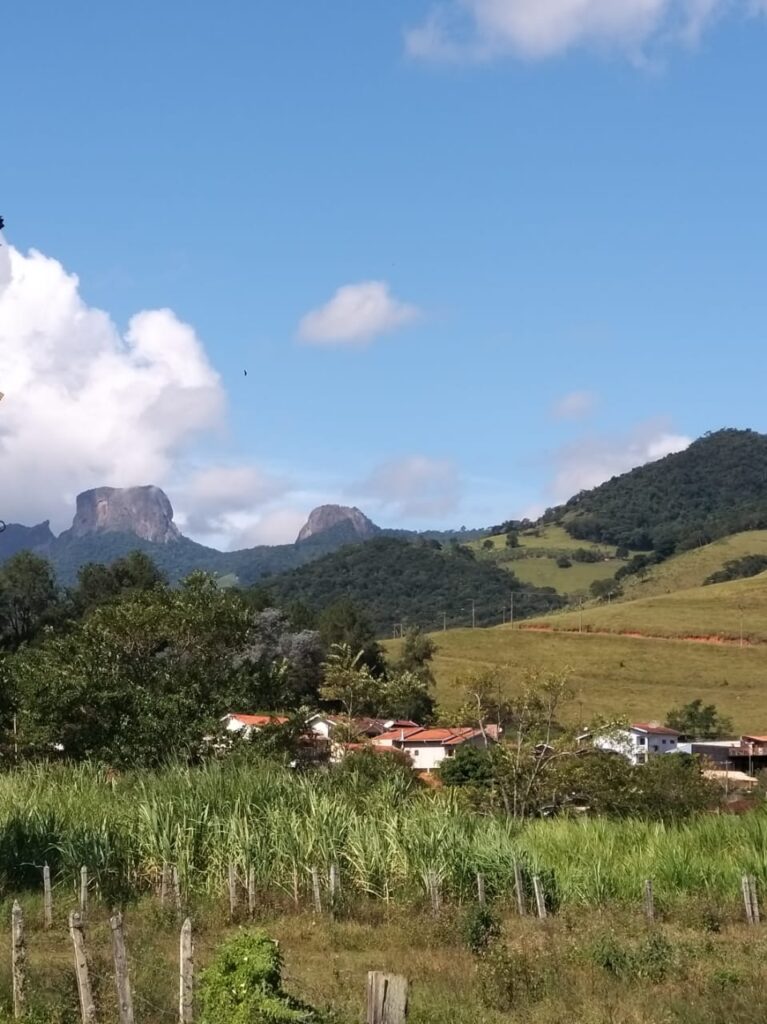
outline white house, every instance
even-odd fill
[[[593,737],[594,746],[600,749],[612,751],[622,754],[633,764],[643,764],[653,756],[676,751],[680,734],[674,730],[656,723],[632,723],[629,727]]]
[[[408,754],[416,771],[430,772],[437,767],[447,758],[454,756],[456,750],[465,745],[483,747],[496,741],[493,736],[471,727],[443,728],[402,727],[393,729],[371,740],[374,746],[400,750]]]

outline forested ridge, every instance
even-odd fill
[[[516,618],[540,614],[563,606],[565,600],[549,588],[538,588],[521,583],[514,575],[490,563],[477,561],[470,550],[454,543],[444,546],[435,541],[411,542],[380,536],[361,545],[345,548],[270,581],[269,590],[278,604],[299,600],[318,611],[343,598],[349,598],[369,616],[379,634],[390,635],[395,624],[414,625],[427,629],[472,624],[472,601],[476,626],[497,625],[508,612],[513,592]]]
[[[767,528],[767,436],[751,430],[724,429],[699,438],[686,449],[612,479],[590,491],[581,492],[562,506],[547,511],[543,521],[560,521],[573,538],[614,544],[632,550],[655,551],[663,556],[704,544],[723,536],[740,531]]]

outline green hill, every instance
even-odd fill
[[[622,566],[626,564],[626,559],[617,557],[615,546],[573,539],[562,526],[551,523],[516,532],[518,547],[508,547],[505,532],[474,541],[467,546],[473,551],[478,560],[494,564],[512,573],[521,581],[536,587],[552,588],[562,595],[573,597],[587,594],[593,581],[612,576]],[[583,560],[584,553],[595,560]]]
[[[732,718],[737,729],[767,732],[767,705],[764,680],[767,676],[767,646],[711,645],[680,640],[632,638],[627,636],[537,632],[505,626],[482,630],[460,629],[432,635],[438,648],[433,665],[437,681],[437,697],[444,710],[455,709],[462,701],[462,682],[479,672],[497,670],[502,692],[510,695],[518,691],[526,669],[560,672],[569,667],[576,696],[569,717],[581,723],[596,715],[627,716],[636,720],[663,720],[670,709],[700,697]],[[400,641],[388,641],[385,646],[390,654],[397,654]]]
[[[749,579],[677,591],[673,593],[598,606],[593,606],[532,620],[527,626],[562,632],[618,633],[657,637],[708,639],[712,642],[740,643],[742,635],[744,643],[767,644],[767,572]]]
[[[572,498],[564,505],[548,511],[543,520],[562,523],[572,538],[618,545],[629,549],[652,550],[665,554],[698,546],[717,538],[743,530],[767,528],[767,436],[748,430],[725,429],[703,436],[683,451],[637,468]]]
[[[380,635],[391,635],[395,626],[417,625],[426,630],[472,623],[472,605],[476,626],[499,624],[508,612],[512,593],[517,616],[540,614],[563,605],[563,599],[553,592],[523,584],[512,575],[491,563],[477,560],[467,548],[459,545],[442,546],[436,541],[409,542],[380,536],[362,545],[345,548],[271,581],[268,589],[278,604],[300,600],[317,611],[342,598],[349,598],[369,615]]]

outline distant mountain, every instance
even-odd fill
[[[23,550],[44,551],[54,539],[54,535],[50,529],[49,522],[46,521],[36,526],[30,527],[19,524],[7,524],[6,528],[0,533],[0,562]]]
[[[71,529],[62,534],[60,539],[76,539],[101,533],[125,533],[156,544],[163,544],[180,540],[180,531],[173,521],[173,511],[170,501],[162,490],[154,485],[126,488],[102,487],[80,493],[76,500],[76,511]]]
[[[522,584],[510,573],[488,562],[478,562],[468,548],[451,544],[443,547],[436,541],[411,541],[387,537],[377,537],[361,545],[346,547],[272,580],[266,585],[277,603],[300,601],[319,611],[342,598],[348,598],[367,612],[380,635],[390,635],[398,626],[418,625],[425,629],[439,629],[445,626],[472,626],[498,625],[507,616],[513,592],[516,617],[524,617],[543,613],[564,606],[565,600],[553,591]]]
[[[381,532],[375,524],[357,508],[337,505],[323,505],[312,511],[305,525],[301,528],[296,542],[300,544],[321,535],[330,533],[342,543],[350,543],[369,540]]]
[[[575,496],[562,506],[547,512],[543,521],[560,521],[573,538],[614,544],[636,550],[654,550],[663,554],[694,547],[737,531],[767,528],[767,436],[750,430],[727,429],[704,435],[685,450],[640,467]]]

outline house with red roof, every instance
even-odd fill
[[[457,750],[466,745],[484,747],[496,742],[494,735],[472,727],[442,728],[410,727],[404,725],[391,729],[370,740],[375,747],[398,750],[408,754],[415,770],[422,772],[431,772],[447,758],[454,756]]]
[[[259,732],[267,726],[286,724],[289,720],[286,716],[267,714],[255,714],[229,713],[220,720],[224,731],[241,735],[247,739],[253,732]]]

